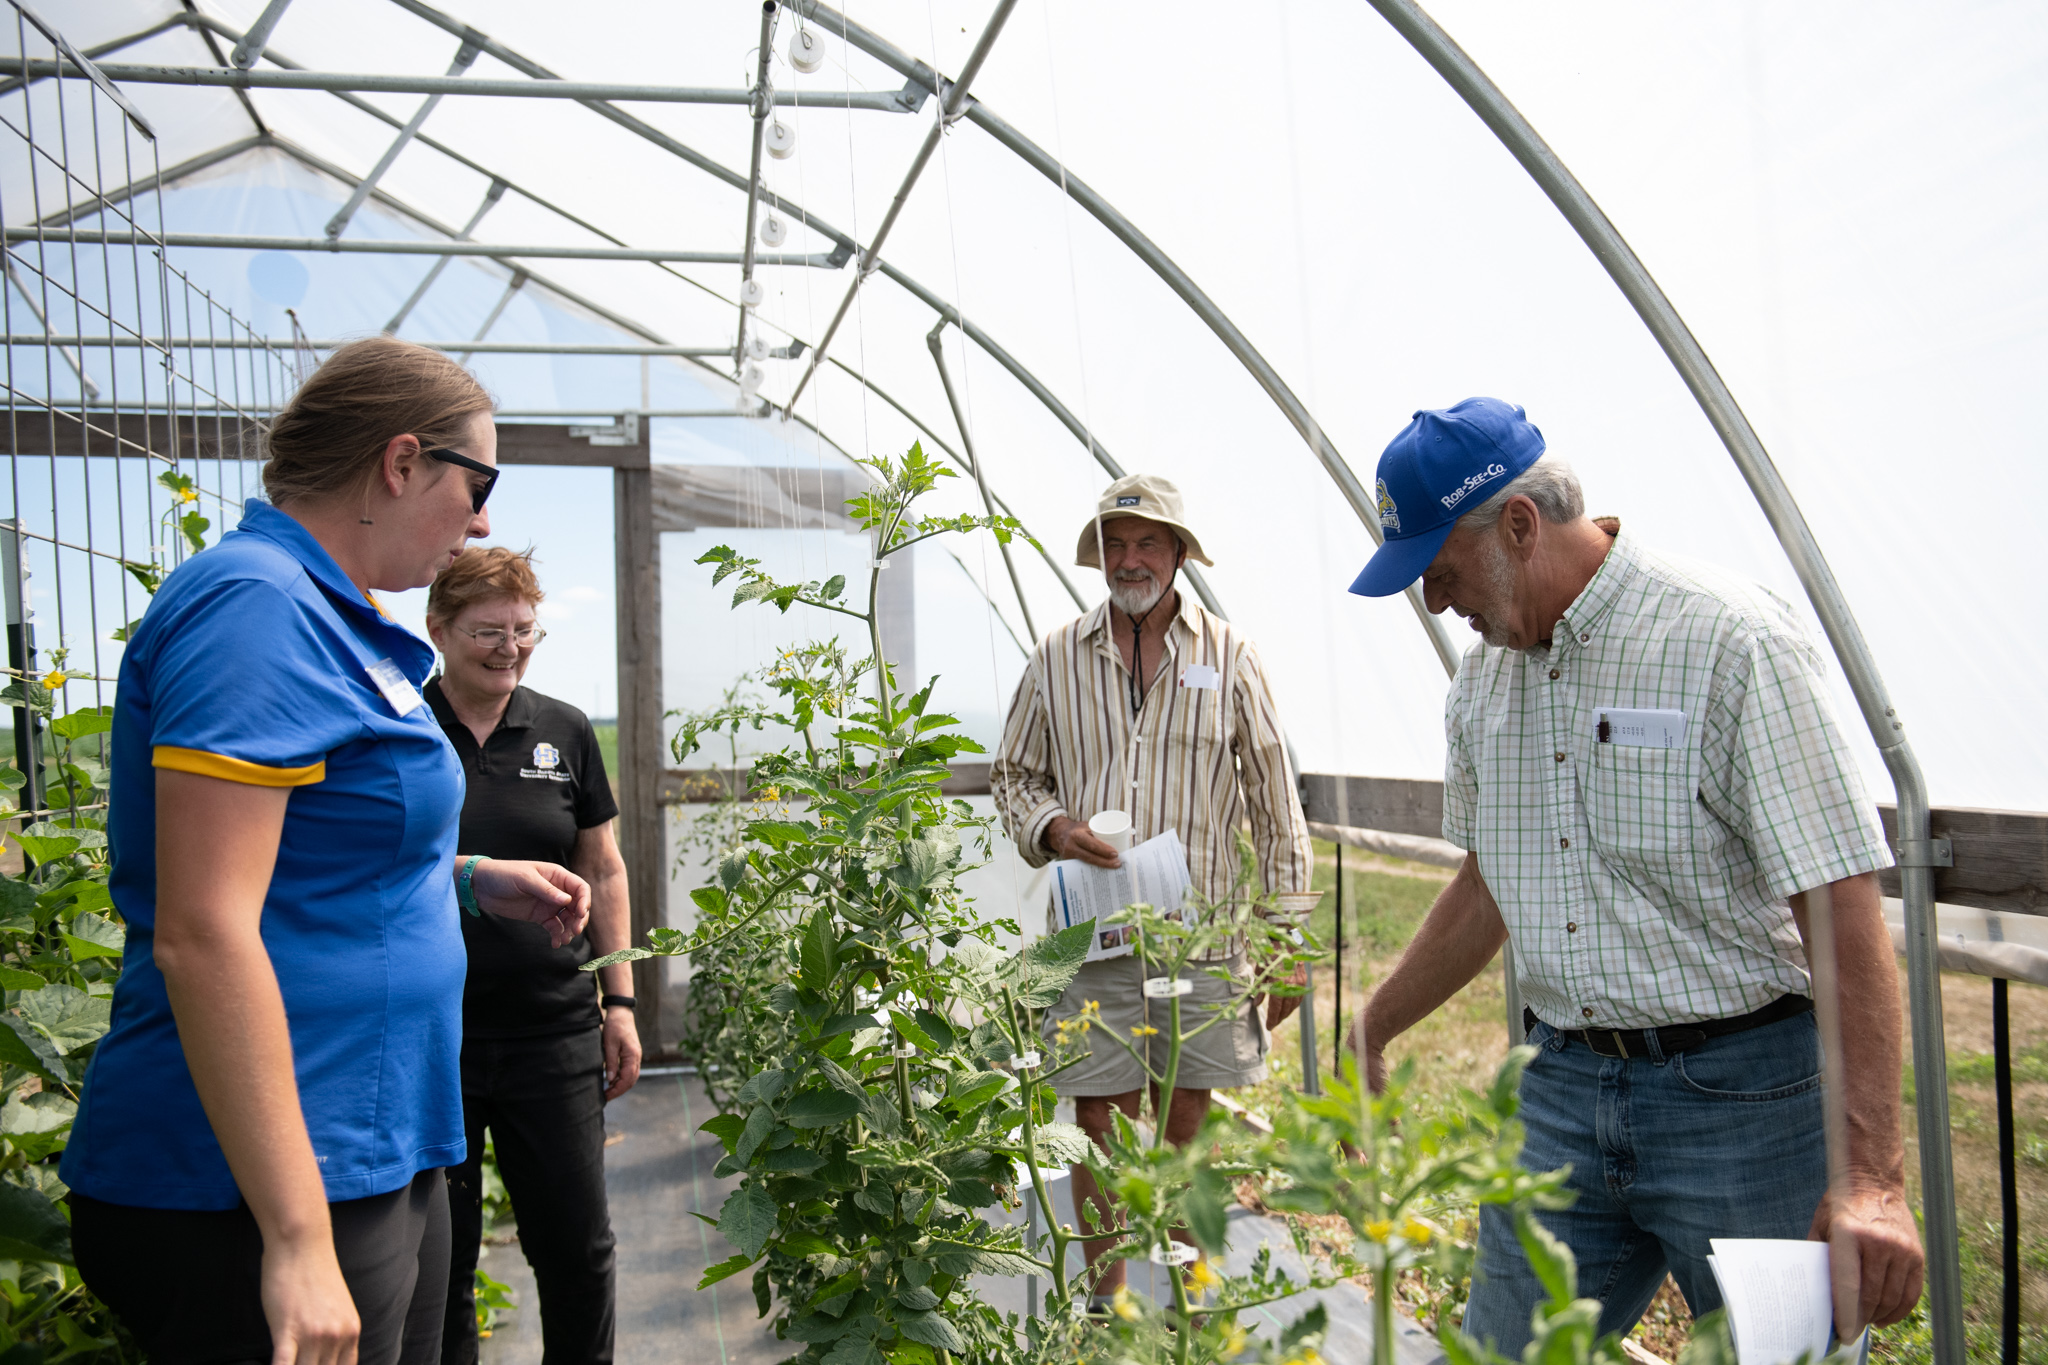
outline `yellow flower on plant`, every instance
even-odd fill
[[[188,487],[179,490],[179,502],[187,504],[197,502],[200,497],[195,489]]]
[[[1378,1220],[1366,1225],[1363,1230],[1366,1237],[1375,1242],[1385,1243],[1394,1231],[1394,1226],[1390,1220]]]
[[[1248,1335],[1244,1328],[1233,1324],[1221,1352],[1222,1356],[1233,1358],[1244,1350],[1248,1341]]]
[[[1435,1231],[1430,1225],[1412,1217],[1404,1221],[1401,1230],[1401,1236],[1408,1242],[1417,1246],[1425,1246],[1432,1240]]]
[[[1126,1321],[1137,1322],[1142,1316],[1142,1311],[1130,1294],[1128,1288],[1119,1288],[1115,1293],[1112,1300],[1112,1308],[1116,1315]]]
[[[1222,1285],[1222,1279],[1205,1257],[1196,1260],[1188,1272],[1188,1282],[1197,1292],[1206,1293]]]
[[[54,691],[65,685],[68,680],[66,673],[59,671],[48,674],[41,680],[41,684],[46,690]]]
[[[1160,1031],[1155,1027],[1142,1025],[1132,1027],[1131,1032],[1134,1037],[1142,1038],[1157,1035]]]

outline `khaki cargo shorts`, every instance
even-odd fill
[[[1136,1058],[1103,1033],[1112,1031],[1146,1056],[1151,1069],[1163,1074],[1168,1062],[1171,1001],[1144,998],[1142,981],[1154,971],[1136,954],[1086,963],[1044,1020],[1044,1035],[1049,1044],[1056,1037],[1058,1021],[1078,1016],[1088,1001],[1098,1002],[1099,1019],[1083,1037],[1091,1055],[1051,1079],[1057,1095],[1071,1098],[1121,1095],[1145,1089],[1148,1081]],[[1193,983],[1191,994],[1179,997],[1183,1031],[1207,1022],[1220,1009],[1226,1016],[1184,1042],[1174,1083],[1181,1089],[1228,1089],[1255,1084],[1264,1079],[1270,1040],[1262,1010],[1248,999],[1249,972],[1242,954],[1221,962],[1191,964],[1182,974]],[[1232,979],[1228,984],[1208,974],[1207,969],[1226,967]],[[1156,1028],[1158,1033],[1134,1037],[1133,1029]]]

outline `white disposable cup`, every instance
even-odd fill
[[[1108,810],[1099,812],[1088,819],[1088,828],[1093,835],[1120,853],[1131,848],[1132,826],[1129,814],[1121,810]]]

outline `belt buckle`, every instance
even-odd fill
[[[1618,1030],[1608,1030],[1617,1050],[1617,1055],[1623,1059],[1629,1059],[1630,1055],[1627,1051],[1622,1031]]]

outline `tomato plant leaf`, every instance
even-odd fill
[[[696,1287],[700,1290],[708,1288],[749,1268],[758,1257],[744,1254],[737,1254],[706,1269]]]
[[[0,1182],[0,1258],[28,1261],[53,1261],[65,1265],[73,1264],[70,1225],[53,1203],[41,1193],[9,1182]]]
[[[745,1120],[737,1114],[727,1113],[716,1115],[699,1125],[700,1130],[709,1132],[719,1139],[729,1154],[734,1151],[739,1138],[745,1127]]]
[[[785,1110],[784,1118],[793,1128],[812,1129],[827,1127],[849,1120],[860,1111],[860,1102],[850,1095],[836,1090],[805,1092],[792,1100]]]
[[[938,1349],[960,1352],[966,1350],[967,1342],[957,1329],[942,1315],[936,1312],[904,1312],[897,1316],[896,1323],[899,1330],[905,1337]]]
[[[838,938],[833,926],[833,915],[829,906],[819,906],[811,916],[799,946],[800,972],[803,984],[807,989],[822,995],[829,989],[838,967]]]
[[[748,1117],[734,1149],[734,1155],[743,1163],[751,1163],[755,1154],[771,1134],[775,1126],[775,1116],[768,1104],[755,1104]]]
[[[776,1203],[761,1186],[749,1184],[734,1192],[721,1207],[718,1226],[720,1233],[744,1255],[748,1264],[759,1257],[775,1230],[778,1214]]]

